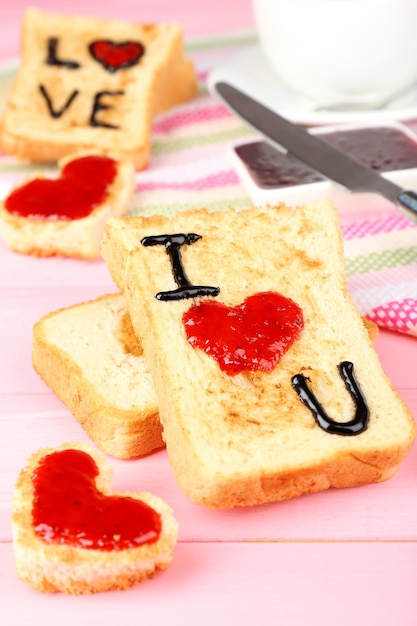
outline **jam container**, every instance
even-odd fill
[[[260,138],[257,140],[232,147],[232,159],[239,176],[250,196],[253,203],[257,205],[274,204],[281,202],[290,205],[304,204],[325,198],[331,199],[339,209],[345,209],[366,196],[368,201],[376,203],[389,202],[376,194],[351,192],[312,169],[288,153],[281,151],[266,140]],[[373,123],[315,127],[308,131],[362,162],[393,182],[406,189],[417,189],[417,135],[406,126],[398,122],[377,122]]]

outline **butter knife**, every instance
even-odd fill
[[[368,166],[312,134],[278,114],[232,85],[225,82],[218,82],[213,85],[215,90],[229,108],[236,113],[253,128],[263,134],[271,143],[288,152],[298,159],[326,177],[353,192],[371,192],[381,195],[397,206],[400,211],[412,221],[417,222],[417,193],[411,190],[406,190],[385,178]]]

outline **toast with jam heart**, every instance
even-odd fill
[[[22,183],[16,186],[0,204],[0,236],[8,247],[15,252],[37,256],[63,256],[87,259],[96,258],[100,255],[101,239],[105,222],[109,217],[123,215],[128,209],[134,192],[135,172],[132,160],[114,155],[105,155],[91,151],[72,153],[58,162],[59,171],[53,178],[45,177],[42,173],[34,174]]]
[[[135,335],[121,294],[114,293],[52,312],[41,318],[35,325],[33,331],[32,357],[34,368],[43,380],[66,405],[94,443],[104,452],[118,458],[130,458],[144,455],[164,446],[156,396],[151,376],[142,353],[142,348]]]
[[[24,13],[21,38],[21,62],[0,123],[0,147],[5,153],[34,162],[53,162],[78,149],[97,149],[103,153],[114,152],[132,158],[138,170],[147,167],[150,153],[152,120],[154,116],[194,97],[197,92],[196,72],[192,61],[184,58],[181,26],[175,23],[143,24],[76,16],[66,16],[28,8]]]
[[[415,421],[385,375],[366,328],[346,289],[342,238],[336,210],[330,202],[324,201],[291,209],[284,205],[211,213],[203,209],[175,214],[171,219],[160,216],[109,219],[104,230],[102,254],[117,285],[124,293],[129,314],[154,381],[169,459],[178,484],[196,503],[215,508],[251,505],[286,499],[335,487],[352,487],[390,478],[408,452],[415,437]]]
[[[112,293],[46,314],[33,327],[32,357],[34,369],[55,394],[68,408],[100,450],[117,458],[131,458],[145,455],[164,446],[156,396],[152,379],[144,357],[142,347],[134,333],[123,295],[119,293]],[[371,337],[375,339],[378,329],[371,321],[363,320]]]
[[[36,589],[45,592],[59,591],[73,595],[125,589],[146,578],[152,577],[156,570],[166,569],[171,563],[178,533],[178,525],[170,508],[159,498],[149,493],[114,493],[111,488],[112,468],[103,455],[90,445],[73,442],[56,447],[42,449],[32,455],[18,477],[14,492],[12,520],[13,542],[18,576]]]

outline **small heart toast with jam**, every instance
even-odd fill
[[[21,63],[10,93],[0,125],[0,147],[5,153],[34,162],[53,162],[78,149],[95,149],[105,153],[111,152],[132,158],[138,170],[147,167],[150,154],[152,122],[154,116],[196,96],[197,92],[196,72],[192,61],[183,57],[183,39],[181,26],[175,23],[143,24],[76,16],[65,16],[28,8],[24,14],[21,39]]]
[[[37,173],[12,190],[0,204],[0,236],[12,251],[38,256],[63,256],[87,259],[99,257],[102,234],[105,222],[109,217],[122,215],[128,210],[133,194],[135,182],[135,171],[131,159],[124,158],[92,152],[78,152],[59,160],[59,173],[51,179]]]
[[[171,563],[178,532],[178,525],[170,508],[163,501],[149,493],[113,493],[111,487],[112,468],[105,458],[90,445],[72,442],[56,448],[43,449],[32,455],[19,475],[14,492],[12,523],[14,550],[18,576],[38,590],[46,592],[59,591],[73,595],[125,589],[146,578],[152,577],[156,571],[166,569]]]
[[[282,500],[335,487],[351,487],[385,480],[392,476],[412,446],[415,435],[414,420],[383,371],[369,333],[346,288],[343,243],[337,213],[331,202],[324,201],[294,208],[283,205],[217,212],[202,210],[180,212],[171,218],[158,216],[109,219],[105,227],[102,254],[118,287],[123,291],[135,333],[140,340],[155,386],[168,456],[179,486],[197,503],[210,507],[235,507]]]

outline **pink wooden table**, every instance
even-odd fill
[[[150,490],[171,504],[180,523],[180,536],[172,566],[167,571],[128,591],[73,598],[60,595],[42,595],[16,579],[10,531],[11,497],[16,476],[30,454],[41,446],[54,446],[70,440],[88,441],[85,434],[66,408],[51,393],[33,371],[31,363],[31,326],[45,313],[116,290],[103,263],[56,259],[35,259],[14,254],[0,244],[0,456],[0,620],[5,624],[49,626],[56,623],[145,624],[212,624],[217,620],[224,624],[301,625],[413,625],[417,624],[417,451],[415,446],[395,477],[386,483],[352,490],[333,491],[278,504],[231,511],[207,511],[191,503],[175,484],[164,451],[134,461],[111,460],[115,473],[114,486],[120,490]],[[87,0],[66,0],[58,4],[48,0],[37,1],[38,8],[122,19],[181,21],[187,38],[251,29],[252,19],[249,0],[211,0],[207,6],[185,0],[117,0],[116,4]],[[382,330],[376,344],[386,373],[417,418],[417,339]],[[0,60],[18,55],[19,27],[22,9],[29,3],[16,0],[0,8]]]

